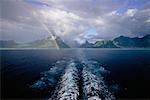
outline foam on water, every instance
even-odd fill
[[[56,100],[54,99],[59,100],[77,100],[77,99],[79,95],[79,91],[78,82],[79,78],[78,73],[78,68],[77,70],[76,65],[75,63],[71,61],[69,65],[68,63],[67,69],[66,67],[65,72],[64,74],[61,78],[60,82],[56,90],[55,89],[55,94],[51,97],[53,98],[49,98],[54,100]]]
[[[114,99],[114,96],[109,90],[105,83],[104,78],[104,74],[108,74],[110,72],[106,70],[96,61],[84,61],[80,62],[72,59],[71,60],[67,60],[57,61],[53,67],[51,67],[49,71],[43,72],[40,74],[44,75],[30,87],[35,88],[40,90],[52,87],[54,88],[55,87],[54,91],[51,93],[50,94],[50,100],[94,100],[99,100],[103,99],[106,100],[110,100]]]
[[[50,70],[46,71],[41,73],[41,78],[32,85],[31,87],[37,89],[43,90],[48,88],[53,87],[57,84],[57,82],[62,74],[63,74],[64,70],[65,69],[67,64],[66,63],[63,59],[62,61],[57,61],[54,66],[51,67]]]
[[[114,97],[108,89],[104,82],[103,77],[99,74],[97,74],[98,72],[101,73],[105,72],[104,68],[100,68],[100,70],[97,70],[96,74],[95,71],[96,70],[90,62],[90,64],[88,63],[86,64],[85,65],[82,71],[83,83],[83,89],[84,97],[83,95],[84,100],[91,100],[95,98],[95,100],[99,100],[103,99],[106,100],[110,100],[114,99]]]

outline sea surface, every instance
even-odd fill
[[[51,95],[48,93],[40,92],[31,88],[31,85],[41,77],[41,72],[49,70],[57,61],[64,59],[72,58],[73,59],[77,59],[78,61],[83,60],[94,60],[100,62],[106,70],[110,71],[110,73],[107,77],[108,80],[118,85],[115,96],[118,99],[150,99],[150,50],[130,50],[108,49],[55,49],[28,49],[26,50],[0,50],[1,60],[0,59],[1,67],[1,97],[4,99],[32,99],[47,98]]]

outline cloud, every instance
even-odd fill
[[[0,19],[1,21],[1,33],[2,35],[0,39],[13,39],[20,42],[34,41],[34,40],[50,36],[50,34],[55,34],[59,36],[65,40],[70,41],[74,40],[81,41],[87,40],[110,39],[121,35],[130,36],[142,36],[150,33],[150,25],[149,21],[150,17],[150,8],[149,6],[150,2],[144,1],[146,2],[136,2],[132,3],[127,0],[123,1],[113,0],[75,0],[1,0],[0,2],[2,6]],[[91,31],[90,36],[88,31],[92,29],[97,33]]]
[[[0,23],[1,26],[0,31],[1,36],[0,39],[7,40],[15,40],[19,42],[32,41],[33,41],[40,38],[40,37],[44,37],[45,33],[45,30],[42,29],[40,23],[36,21],[33,15],[33,9],[27,8],[28,7],[25,3],[20,0],[2,0],[0,1],[2,6],[1,7],[1,14],[0,18],[1,22]]]
[[[133,17],[134,15],[138,10],[136,9],[128,9],[126,13],[127,15],[128,16]]]

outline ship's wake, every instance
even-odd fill
[[[109,71],[105,70],[97,61],[76,61],[72,59],[68,61],[63,60],[61,61],[57,61],[55,65],[48,71],[44,72],[42,72],[43,77],[42,77],[31,86],[32,88],[41,90],[48,89],[52,91],[50,92],[49,93],[49,100],[111,100],[115,99],[114,95],[113,94],[105,83],[105,79],[104,78],[105,74],[108,74]],[[52,90],[53,87],[53,92]]]

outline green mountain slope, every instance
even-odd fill
[[[82,48],[150,48],[150,35],[147,35],[141,38],[139,38],[137,37],[133,38],[122,36],[116,38],[112,40],[109,40],[97,41],[94,43],[93,44],[88,42],[89,41],[87,41],[79,47]]]
[[[0,48],[9,48],[7,47],[12,48],[13,48],[17,45],[19,44],[17,43],[16,42],[12,40],[7,40],[9,41],[0,41]]]
[[[50,38],[52,37],[47,37],[49,38],[34,41],[29,43],[17,43],[13,41],[0,41],[0,48],[69,48],[69,46],[62,41],[61,38],[57,37],[54,39]]]
[[[81,45],[77,46],[80,48],[150,48],[150,35],[147,35],[141,38],[139,38],[137,37],[133,38],[122,36],[116,38],[112,40],[110,40],[96,41],[95,43],[91,43],[87,41]],[[34,41],[29,43],[16,43],[16,42],[11,40],[9,41],[0,41],[0,48],[69,48],[69,46],[59,37],[54,37],[56,38],[47,37],[49,38]]]
[[[81,48],[93,48],[93,44],[88,42],[89,41],[84,41],[86,42],[82,44],[78,47]]]
[[[93,46],[95,48],[117,48],[117,47],[113,42],[113,41],[108,40],[106,41],[96,41]]]
[[[116,45],[120,47],[123,47],[134,48],[138,47],[141,48],[139,47],[146,48],[150,47],[150,35],[147,35],[141,38],[137,38],[139,37],[132,38],[121,36],[117,38],[116,38],[113,40],[115,44]]]

